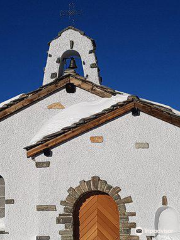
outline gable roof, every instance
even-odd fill
[[[92,115],[77,122],[70,126],[64,128],[57,132],[47,136],[35,144],[32,145],[25,148],[27,151],[27,157],[32,157],[42,153],[45,149],[49,148],[53,148],[67,141],[72,139],[77,136],[86,132],[102,125],[114,119],[130,112],[134,110],[134,109],[138,109],[143,112],[149,115],[157,118],[174,125],[180,128],[180,115],[175,114],[172,109],[143,100],[142,100],[137,97],[133,96],[129,96],[127,100],[113,105],[109,108],[102,111],[96,114]]]
[[[7,103],[0,107],[0,121],[4,120],[6,118],[11,116],[15,113],[26,108],[39,101],[63,89],[64,89],[67,83],[72,83],[77,87],[84,90],[103,98],[109,98],[114,95],[116,95],[116,91],[107,87],[93,83],[78,75],[69,74],[67,75],[66,75],[56,79],[50,83],[42,86],[39,88],[33,91],[26,94],[23,94],[11,101]]]

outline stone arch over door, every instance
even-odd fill
[[[126,204],[132,203],[132,198],[130,196],[123,198],[120,197],[119,193],[121,190],[119,186],[114,187],[109,184],[105,180],[101,180],[98,176],[93,176],[90,180],[86,181],[84,180],[80,181],[80,185],[74,188],[70,187],[68,190],[68,195],[65,200],[60,202],[61,205],[64,206],[64,212],[57,217],[56,222],[58,224],[64,224],[65,229],[58,232],[61,236],[61,240],[66,240],[64,239],[72,240],[76,240],[73,235],[74,231],[74,228],[76,225],[74,221],[75,220],[74,213],[76,206],[81,198],[87,194],[96,193],[100,193],[105,194],[109,196],[114,200],[117,205],[119,214],[119,222],[120,240],[136,240],[140,237],[131,235],[131,229],[136,227],[136,222],[129,222],[129,217],[136,216],[136,212],[126,212]]]

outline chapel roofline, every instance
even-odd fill
[[[75,85],[78,88],[82,89],[95,95],[104,98],[109,98],[117,93],[116,91],[108,87],[101,85],[96,84],[89,81],[83,77],[77,74],[76,75],[72,74],[68,74],[56,79],[53,81],[47,84],[42,86],[37,89],[26,94],[24,94],[20,95],[20,97],[7,103],[1,107],[0,108],[0,121],[4,120],[8,117],[12,116],[16,113],[32,105],[57,92],[58,91],[60,91],[65,88],[66,84],[71,83]]]
[[[34,144],[30,146],[24,147],[27,151],[27,158],[36,156],[40,154],[47,149],[51,149],[60,145],[78,136],[104,124],[117,118],[123,116],[128,113],[132,112],[132,114],[136,114],[140,111],[151,116],[178,127],[180,127],[180,117],[174,113],[169,109],[138,98],[139,97],[130,95],[126,101],[120,102],[98,113],[82,119],[70,126],[68,126],[55,133],[48,135],[41,140]]]

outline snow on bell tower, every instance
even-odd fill
[[[97,84],[101,84],[100,70],[99,70],[97,61],[96,52],[96,45],[94,40],[86,36],[85,33],[71,26],[70,26],[59,33],[57,37],[49,43],[49,48],[47,62],[45,69],[44,76],[43,85],[47,84],[51,82],[57,78],[59,78],[64,75],[66,58],[67,60],[73,57],[80,58],[81,60],[84,76],[87,80]]]

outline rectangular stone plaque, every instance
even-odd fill
[[[36,236],[36,240],[50,240],[50,236]]]
[[[149,147],[149,143],[143,142],[136,142],[135,144],[135,148],[138,149],[148,149]]]
[[[103,141],[103,137],[101,136],[92,136],[91,138],[90,136],[90,141],[93,143],[102,143]]]
[[[56,211],[56,206],[54,205],[37,205],[36,208],[37,211]]]
[[[36,162],[36,167],[39,168],[45,168],[50,167],[50,162],[48,161],[44,162]]]
[[[5,202],[5,204],[14,204],[14,199],[6,199]]]

